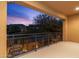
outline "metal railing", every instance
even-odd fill
[[[60,36],[59,34],[60,37],[57,37],[58,35],[55,35],[51,33],[33,33],[31,34],[12,34],[7,36],[8,39],[7,40],[8,43],[6,44],[8,45],[7,48],[8,57],[13,57],[20,54],[28,52],[34,50],[36,51],[37,49],[42,47],[47,46],[55,42],[57,42],[61,40],[61,34]]]

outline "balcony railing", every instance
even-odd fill
[[[35,50],[35,51],[39,48],[50,45],[51,44],[62,40],[62,36],[57,33],[34,33],[30,34],[14,34],[6,36],[8,37],[8,38],[7,42],[8,40],[7,46],[8,44],[7,49],[8,57],[13,57],[20,54],[25,53],[30,51]]]

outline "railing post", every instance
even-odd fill
[[[12,45],[12,52],[14,48],[14,44],[15,38],[14,40],[14,35],[12,35],[12,39],[13,43],[12,42],[13,47]],[[15,53],[14,51],[13,53],[11,53],[13,57]]]
[[[35,38],[35,50],[36,52],[38,47],[37,42],[37,35],[34,34]]]
[[[48,38],[48,47],[50,43],[49,40],[50,40],[49,33],[47,34]]]

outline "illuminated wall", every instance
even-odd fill
[[[68,17],[68,41],[70,41],[79,42],[79,14],[77,15],[73,15],[75,16]]]
[[[0,57],[6,57],[6,49],[7,51],[6,45],[7,47],[6,42],[6,38],[7,40],[6,35],[6,24],[7,14],[6,10],[7,12],[6,7],[6,2],[0,2]]]

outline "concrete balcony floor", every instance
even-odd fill
[[[74,58],[78,57],[79,59],[79,43],[72,42],[68,42],[62,41],[63,42],[59,42],[45,47],[41,48],[36,51],[33,51],[28,53],[22,54],[18,56],[14,57],[17,58],[65,58],[76,57]]]

